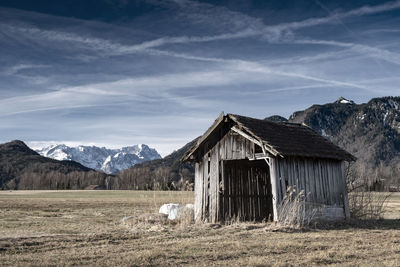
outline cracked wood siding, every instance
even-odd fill
[[[271,171],[271,176],[272,180],[276,175],[275,182],[271,180],[271,182],[276,191],[274,195],[277,199],[275,200],[274,205],[279,205],[285,196],[286,192],[289,187],[294,189],[298,192],[303,191],[306,197],[306,201],[312,206],[319,207],[320,211],[317,215],[328,219],[338,219],[349,218],[347,193],[345,183],[345,176],[343,166],[343,161],[324,159],[309,158],[289,157],[284,158],[276,158],[271,162],[275,162]]]
[[[204,151],[204,155],[199,163],[195,173],[195,185],[200,192],[195,194],[195,200],[196,220],[199,221],[217,222],[222,215],[220,213],[220,189],[225,187],[220,168],[220,162],[223,160],[235,160],[253,158],[254,154],[254,143],[246,139],[233,131],[229,131],[222,139],[217,142],[215,146],[209,149],[205,146]],[[210,169],[208,173],[208,164],[210,164]],[[208,163],[209,157],[210,155],[210,163]]]

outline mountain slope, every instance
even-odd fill
[[[132,167],[133,165],[147,161],[161,158],[157,151],[143,144],[128,147],[124,147],[120,149],[108,149],[104,147],[88,146],[69,147],[63,144],[46,147],[37,151],[40,155],[59,160],[70,160],[78,162],[87,167],[110,174],[114,174],[122,170]]]
[[[103,185],[106,178],[105,174],[94,171],[74,161],[59,161],[41,156],[36,152],[32,150],[21,141],[16,140],[4,144],[0,144],[0,189],[82,189],[88,185],[93,184]]]
[[[121,189],[191,189],[191,187],[194,180],[194,166],[190,163],[182,163],[181,160],[184,154],[197,140],[197,138],[190,142],[180,149],[161,159],[158,159],[138,164],[129,169],[119,172],[115,184],[116,188]]]
[[[289,118],[289,122],[304,123],[340,146],[347,150],[358,158],[357,164],[362,164],[372,171],[382,164],[386,166],[400,164],[400,97],[385,97],[383,98],[374,98],[367,103],[358,105],[351,101],[340,99],[334,103],[323,105],[315,105],[303,111],[296,112]]]

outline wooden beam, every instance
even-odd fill
[[[275,156],[279,156],[283,158],[284,158],[283,155],[282,155],[274,149],[273,148],[273,147],[268,144],[264,141],[263,140],[263,145],[262,147],[264,152],[265,149],[273,155]]]
[[[245,138],[256,144],[261,147],[263,151],[266,156],[268,155],[267,151],[271,154],[275,156],[276,156],[280,155],[282,158],[283,156],[281,155],[280,154],[269,145],[264,142],[260,141],[246,133],[240,129],[236,126],[234,126],[230,128],[235,132],[239,134]]]
[[[236,126],[233,126],[231,129],[235,132],[241,135],[245,138],[260,146],[262,148],[263,146],[261,142],[247,134],[241,130]]]

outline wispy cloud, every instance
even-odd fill
[[[245,38],[255,36],[262,36],[268,40],[273,41],[279,41],[287,32],[300,29],[327,24],[342,23],[342,20],[351,17],[369,15],[383,12],[398,9],[400,8],[400,1],[394,1],[396,2],[391,2],[380,5],[372,6],[364,6],[350,11],[339,13],[341,12],[331,13],[328,17],[312,18],[301,21],[291,22],[274,25],[263,25],[261,28],[258,19],[256,23],[249,23],[248,27],[239,32],[223,34],[213,36],[195,37],[190,37],[186,36],[169,38],[169,37],[162,38],[149,42],[147,42],[137,45],[137,47],[144,45],[148,48],[153,48],[168,44],[201,42],[206,42],[232,39]],[[187,4],[193,1],[185,1]],[[254,24],[258,25],[254,26]]]
[[[287,77],[296,78],[318,82],[322,82],[328,84],[334,84],[332,85],[351,87],[366,90],[371,90],[367,87],[349,82],[337,81],[339,80],[326,79],[305,74],[301,73],[292,72],[281,70],[255,62],[243,60],[233,59],[212,58],[202,57],[198,57],[177,53],[157,50],[158,53],[171,56],[197,60],[208,61],[228,64],[229,68],[238,70],[239,71],[252,72],[264,74],[275,75]]]
[[[378,59],[384,60],[388,62],[400,65],[400,53],[392,52],[387,50],[369,46],[367,45],[352,43],[341,42],[337,41],[319,40],[296,40],[295,43],[300,44],[308,44],[321,45],[336,46],[341,47],[348,48],[355,52],[363,55],[367,57],[372,57]]]
[[[279,41],[286,34],[291,31],[326,24],[336,23],[350,17],[369,15],[392,10],[400,8],[400,1],[397,1],[375,6],[364,6],[360,8],[341,13],[334,13],[326,17],[312,18],[301,21],[291,22],[274,25],[263,25],[259,19],[249,17],[246,21],[250,21],[247,27],[242,27],[242,31],[206,36],[183,36],[171,37],[167,36],[133,45],[123,45],[99,38],[89,37],[85,37],[72,33],[49,30],[45,30],[29,26],[16,26],[5,24],[0,24],[0,29],[15,32],[21,32],[37,39],[44,39],[62,42],[72,42],[90,47],[91,48],[106,52],[110,55],[136,53],[151,48],[160,47],[169,44],[177,44],[198,43],[245,38],[250,37],[261,36],[266,39],[273,42]],[[197,5],[197,3],[190,1],[183,1],[188,5],[192,4]],[[234,16],[230,22],[234,23]],[[237,17],[239,13],[235,12]]]
[[[174,102],[190,108],[200,108],[211,107],[217,103],[206,97],[203,101],[192,95],[185,97],[181,94],[190,88],[212,87],[217,88],[223,86],[258,82],[261,83],[281,77],[290,78],[294,81],[303,80],[316,83],[284,90],[296,90],[312,88],[337,86],[355,88],[365,90],[370,90],[368,86],[354,83],[316,77],[305,74],[273,69],[258,63],[249,61],[205,58],[205,60],[213,60],[227,64],[224,69],[218,68],[214,71],[150,76],[124,79],[111,82],[95,83],[85,85],[61,88],[60,90],[48,93],[16,97],[0,100],[0,112],[3,116],[49,110],[59,110],[111,105],[118,105],[118,103],[143,101],[149,103]],[[174,91],[178,89],[183,91]]]
[[[20,72],[20,71],[30,69],[45,68],[49,67],[48,65],[36,64],[19,64],[3,68],[0,72],[1,75],[14,75]]]

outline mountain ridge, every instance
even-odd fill
[[[360,104],[335,102],[322,105],[314,105],[307,109],[293,113],[289,118],[289,122],[305,124],[326,137],[336,144],[347,150],[358,158],[357,164],[366,163],[365,167],[375,169],[379,164],[387,165],[400,163],[400,97],[383,97],[379,98],[373,98],[369,102]]]
[[[388,185],[400,185],[400,97],[390,97],[374,98],[366,103],[357,104],[350,100],[341,97],[335,102],[319,105],[313,105],[306,109],[294,112],[289,118],[287,122],[304,124],[311,128],[358,158],[351,168],[360,176],[369,177],[371,184],[376,183],[378,179]],[[103,173],[99,173],[71,160],[59,161],[43,157],[28,147],[21,141],[16,140],[0,145],[0,189],[81,189],[85,185],[98,184],[107,189],[192,189],[194,178],[194,171],[193,164],[180,162],[183,155],[198,139],[194,139],[183,147],[165,157],[136,164],[131,168],[121,171],[115,176],[108,176]],[[125,149],[120,149],[118,153],[133,153],[138,149],[126,147]],[[284,117],[276,115],[266,118],[273,121],[286,121]],[[114,159],[108,155],[107,159]],[[53,179],[59,183],[54,184]],[[118,158],[118,154],[113,154]]]
[[[60,161],[53,159],[44,157],[30,148],[23,142],[19,140],[14,140],[0,145],[0,189],[82,189],[91,184],[97,184],[106,189],[104,182],[108,179],[106,174],[97,172],[78,163],[73,161]]]
[[[123,147],[118,149],[110,149],[105,147],[89,146],[85,146],[83,145],[75,147],[71,147],[64,144],[56,144],[58,145],[53,145],[36,150],[40,155],[59,160],[72,160],[78,162],[87,167],[109,174],[115,174],[120,171],[132,167],[133,165],[147,161],[161,158],[158,152],[154,149],[144,144]]]

